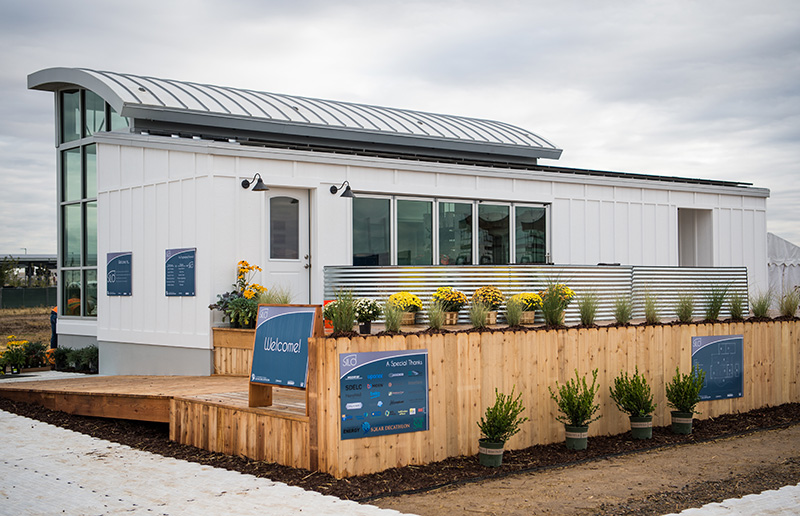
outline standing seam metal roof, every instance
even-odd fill
[[[53,91],[70,86],[79,86],[93,91],[102,97],[121,115],[137,119],[175,121],[177,116],[181,122],[202,126],[214,126],[221,118],[233,120],[226,127],[235,127],[236,122],[255,122],[256,130],[268,133],[302,134],[302,126],[313,130],[313,135],[336,139],[347,133],[345,140],[371,139],[369,134],[380,135],[381,142],[410,147],[454,148],[452,144],[467,152],[514,155],[529,158],[559,158],[562,151],[545,139],[529,131],[501,122],[496,121],[280,94],[80,68],[52,68],[35,72],[28,77],[28,88]],[[252,131],[253,123],[247,125]]]

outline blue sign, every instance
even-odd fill
[[[195,264],[196,248],[186,248],[182,249],[166,249],[165,274],[165,284],[166,296],[195,296]]]
[[[340,354],[341,440],[428,430],[428,393],[427,350],[404,350],[398,351],[353,353]]]
[[[106,293],[110,296],[132,296],[132,252],[119,252],[117,253],[107,253],[106,278]]]
[[[316,305],[259,305],[257,319],[250,383],[267,384],[305,388],[307,383],[308,365],[308,338],[313,337],[318,322],[316,318],[321,316],[320,307]]]
[[[731,335],[729,336],[700,336],[692,337],[692,363],[705,372],[705,383],[700,392],[700,397],[703,401],[743,397],[743,335]]]

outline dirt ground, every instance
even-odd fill
[[[649,514],[652,509],[662,514],[702,504],[704,496],[709,502],[782,486],[763,485],[770,475],[793,472],[793,483],[800,482],[800,425],[787,428],[761,432],[707,443],[679,446],[599,460],[583,464],[445,488],[426,493],[381,499],[371,502],[381,507],[427,516],[486,515],[524,515]],[[689,494],[696,499],[688,505],[677,494]]]
[[[42,307],[38,308],[0,309],[0,349],[4,349],[8,336],[13,335],[19,339],[23,339],[32,342],[40,342],[49,345],[51,335],[50,320],[51,307]]]
[[[800,404],[790,404],[697,421],[692,436],[675,436],[666,427],[654,428],[652,441],[632,440],[628,434],[592,437],[587,450],[576,454],[559,443],[506,452],[502,468],[483,468],[474,457],[455,457],[435,464],[397,468],[380,473],[339,480],[328,475],[209,452],[169,441],[167,425],[141,422],[74,416],[0,398],[0,409],[16,413],[162,455],[268,478],[327,494],[420,515],[513,515],[517,514],[578,515],[660,515],[744,495],[800,483]],[[33,341],[49,340],[49,309],[0,310],[0,347],[10,334]]]

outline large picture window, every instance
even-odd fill
[[[548,206],[541,205],[438,199],[413,199],[398,197],[368,197],[360,194],[353,201],[353,265],[474,265],[539,264],[549,262],[548,219]]]

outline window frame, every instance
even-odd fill
[[[472,239],[471,246],[472,258],[471,263],[457,265],[480,265],[478,256],[479,246],[479,208],[482,205],[499,206],[508,207],[509,255],[507,264],[488,264],[492,265],[517,265],[516,256],[516,207],[544,208],[545,226],[545,246],[544,263],[532,262],[524,265],[546,264],[551,263],[551,204],[544,202],[524,202],[444,197],[435,197],[382,194],[359,194],[357,198],[389,200],[390,222],[390,262],[388,266],[398,266],[398,233],[397,202],[406,200],[430,202],[432,210],[432,229],[431,233],[432,257],[432,266],[452,266],[457,264],[441,264],[439,205],[443,203],[452,203],[470,205],[472,220]],[[353,264],[354,238],[352,234],[353,224],[353,211],[351,208],[349,228],[351,232],[350,238],[351,246],[350,253],[351,259],[349,263]],[[405,267],[424,267],[429,265],[399,265]]]

